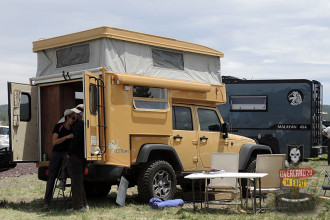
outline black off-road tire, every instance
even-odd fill
[[[144,203],[148,203],[151,198],[159,198],[163,200],[173,199],[176,192],[176,186],[177,182],[175,172],[171,165],[168,162],[160,160],[151,161],[146,164],[140,171],[137,184],[138,188],[138,192],[140,200]]]
[[[250,173],[255,173],[256,171],[256,159],[252,159],[248,166],[247,167],[246,171]]]
[[[245,171],[249,173],[253,173],[256,172],[256,160],[255,158],[251,158],[251,160],[250,160],[248,165]],[[245,178],[241,180],[242,188],[242,195],[244,199],[246,197],[246,193],[247,179],[246,180]]]

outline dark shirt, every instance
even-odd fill
[[[80,120],[82,121],[76,121],[75,126],[74,133],[74,137],[71,142],[69,147],[69,151],[68,153],[71,157],[71,155],[75,155],[82,159],[84,159],[85,158],[84,153],[84,121]]]
[[[70,130],[68,130],[65,128],[63,123],[59,123],[55,125],[53,132],[54,135],[54,133],[58,134],[58,138],[61,138],[70,134],[73,133],[73,129],[71,126]],[[52,151],[55,152],[67,152],[69,150],[69,146],[71,141],[71,139],[67,139],[61,143],[54,146]]]

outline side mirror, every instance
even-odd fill
[[[228,134],[229,124],[225,122],[225,123],[222,124],[222,128],[223,136],[224,139],[228,138]]]

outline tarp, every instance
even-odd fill
[[[70,46],[59,48],[54,48],[43,50],[37,52],[38,60],[37,77],[49,75],[76,71],[96,68],[105,66],[107,71],[156,77],[160,78],[177,79],[196,82],[202,82],[214,84],[221,84],[220,63],[220,58],[216,56],[205,55],[196,53],[177,51],[173,51],[183,55],[183,65],[178,68],[172,68],[171,64],[167,68],[163,67],[153,60],[153,51],[156,49],[162,50],[163,48],[155,48],[148,45],[108,38],[96,39],[76,45],[75,50],[70,50]],[[71,61],[64,58],[71,53]],[[68,62],[72,62],[74,65],[67,65]],[[177,65],[174,61],[173,65]]]

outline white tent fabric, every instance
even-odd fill
[[[161,78],[177,79],[196,82],[201,82],[215,84],[221,84],[220,63],[220,59],[219,57],[187,52],[176,51],[183,54],[184,70],[159,67],[153,66],[152,50],[154,47],[147,45],[108,38],[101,38],[82,43],[83,44],[89,44],[89,50],[90,52],[89,61],[85,63],[57,68],[57,62],[56,51],[67,47],[57,48],[52,48],[37,52],[38,60],[37,77],[58,74],[64,72],[70,72],[101,67],[106,67],[107,71],[115,72],[156,77]],[[155,48],[159,50],[163,48]]]

